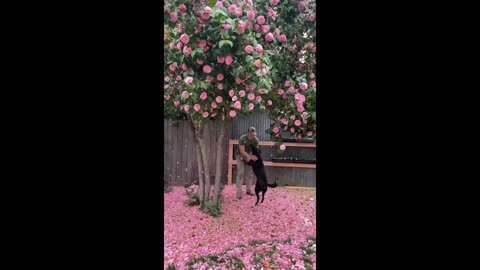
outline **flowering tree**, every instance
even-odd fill
[[[282,136],[279,129],[288,130],[298,137],[306,136],[315,137],[315,84],[314,63],[315,46],[313,42],[315,35],[315,26],[314,3],[285,0],[260,1],[210,0],[166,0],[164,9],[165,15],[165,84],[164,103],[166,112],[181,111],[186,113],[195,132],[200,175],[199,196],[201,201],[209,199],[210,189],[209,161],[203,136],[203,128],[208,121],[222,121],[222,126],[217,146],[217,173],[221,168],[220,158],[222,139],[226,128],[239,113],[247,114],[255,109],[267,110],[271,118],[280,121],[279,126],[272,126],[271,133],[279,141]],[[220,180],[220,174],[216,173],[214,199],[214,204],[218,203]]]

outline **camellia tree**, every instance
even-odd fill
[[[278,126],[273,126],[269,131],[279,143],[282,137],[280,130],[288,131],[298,137],[315,137],[315,93],[316,89],[314,68],[315,49],[315,26],[314,3],[285,0],[257,1],[233,1],[165,0],[165,16],[165,75],[164,98],[165,110],[170,113],[180,111],[186,114],[194,130],[200,179],[199,184],[199,197],[201,202],[209,200],[210,190],[210,166],[203,131],[207,121],[221,121],[216,149],[217,153],[215,185],[213,204],[218,205],[220,188],[221,148],[226,128],[238,114],[247,114],[256,109],[267,110],[272,119],[279,122]],[[278,144],[281,150],[285,146]]]

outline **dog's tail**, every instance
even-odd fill
[[[278,176],[275,180],[274,184],[268,184],[267,182],[267,186],[271,188],[274,188],[278,186]]]

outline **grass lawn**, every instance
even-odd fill
[[[300,269],[316,269],[315,263],[316,247],[316,235],[315,190],[301,190],[281,188],[269,188],[264,202],[255,207],[256,197],[244,194],[242,200],[236,200],[235,186],[226,186],[223,192],[222,215],[218,218],[211,217],[199,210],[199,206],[188,207],[182,203],[188,198],[183,187],[174,187],[172,191],[165,194],[165,210],[164,251],[165,269]]]

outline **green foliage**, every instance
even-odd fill
[[[167,270],[176,270],[175,266],[173,264],[169,264]]]
[[[221,205],[217,206],[212,203],[208,201],[203,201],[203,206],[202,208],[204,212],[213,217],[217,218],[221,216]]]

